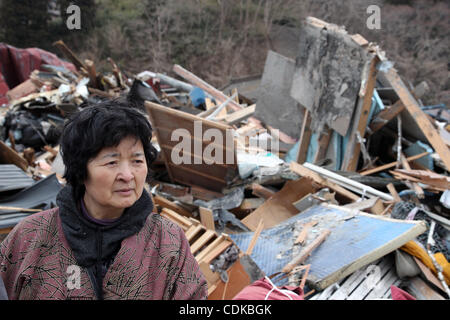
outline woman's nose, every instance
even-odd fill
[[[120,166],[120,171],[118,177],[118,178],[126,182],[133,180],[134,176],[132,171],[130,165],[126,164],[122,164],[124,165]]]

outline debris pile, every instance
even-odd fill
[[[263,278],[275,286],[289,285],[302,289],[304,299],[391,299],[397,297],[399,287],[417,299],[448,299],[450,279],[450,179],[448,175],[450,164],[450,115],[447,106],[423,106],[420,99],[428,89],[425,81],[413,88],[402,80],[382,50],[359,35],[351,35],[343,28],[309,16],[300,32],[296,60],[269,51],[257,92],[249,98],[235,88],[229,92],[221,91],[181,66],[173,65],[172,76],[145,70],[136,75],[126,74],[110,59],[111,73],[98,73],[92,60],[81,61],[61,40],[55,44],[72,64],[60,61],[42,64],[17,86],[7,92],[8,102],[2,111],[0,154],[0,233],[6,234],[24,217],[55,205],[56,194],[64,183],[64,169],[59,152],[58,141],[65,119],[85,106],[107,98],[124,99],[145,113],[154,128],[152,142],[160,153],[152,167],[153,177],[147,187],[152,195],[156,212],[178,224],[184,230],[192,251],[208,282],[209,299],[232,299],[246,287]]]

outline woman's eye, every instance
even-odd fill
[[[110,166],[114,165],[118,162],[114,161],[110,161],[112,162],[108,162],[107,165]]]
[[[143,163],[143,160],[138,159],[133,161],[136,163],[141,164]]]

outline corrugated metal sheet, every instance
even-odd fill
[[[17,190],[25,188],[31,186],[35,181],[30,177],[22,170],[16,166],[12,164],[2,164],[0,167],[0,192],[13,190]]]

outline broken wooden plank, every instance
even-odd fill
[[[0,159],[2,163],[9,164],[14,164],[21,169],[26,172],[28,167],[28,163],[26,159],[25,159],[21,156],[15,151],[8,146],[1,140],[0,141]]]
[[[263,199],[268,199],[275,194],[275,192],[261,185],[256,183],[252,183],[251,187],[252,189],[252,194],[259,197]]]
[[[61,40],[57,41],[52,44],[57,47],[77,68],[79,70],[83,69],[87,71],[88,69],[86,65],[72,52],[72,50],[67,47],[65,43]]]
[[[401,202],[402,200],[401,198],[397,192],[393,184],[391,183],[390,183],[386,186],[389,191],[393,197],[395,202]]]
[[[439,155],[446,166],[447,170],[450,170],[450,151],[448,147],[441,138],[438,131],[434,127],[425,113],[421,109],[415,98],[413,96],[409,91],[393,67],[392,67],[384,74],[392,86],[410,114],[430,143]]]
[[[216,233],[212,230],[206,230],[206,232],[190,246],[191,249],[191,253],[194,254],[198,251],[209,241],[216,236]]]
[[[359,173],[359,174],[364,176],[379,172],[387,169],[392,168],[396,166],[397,162],[395,161],[375,168],[369,169]],[[431,153],[427,152],[424,152],[419,154],[406,158],[406,161],[410,162],[421,158]]]
[[[311,184],[311,180],[304,178],[286,182],[281,190],[273,195],[254,211],[241,220],[249,229],[255,231],[261,219],[264,221],[264,228],[270,228],[291,217],[298,214],[298,210],[293,206],[293,202],[307,194],[316,192],[317,188]]]
[[[291,272],[294,267],[303,262],[308,258],[314,249],[315,249],[326,240],[326,238],[330,235],[331,231],[329,230],[324,230],[313,242],[303,249],[298,257],[296,257],[291,261],[284,267],[283,266],[282,272],[287,273]]]
[[[307,157],[307,153],[312,133],[310,126],[311,122],[311,116],[308,109],[304,108],[304,114],[301,131],[300,133],[299,144],[296,160],[297,163],[302,164],[306,161]]]
[[[313,220],[303,225],[303,227],[299,235],[294,243],[295,244],[299,244],[304,245],[304,243],[308,234],[308,231],[318,223],[317,221]]]
[[[222,120],[226,123],[230,125],[236,124],[237,123],[247,118],[252,115],[255,111],[255,109],[256,105],[254,104],[250,106],[234,112],[228,115],[227,115],[222,119],[218,117],[217,120]]]
[[[212,211],[209,209],[201,207],[199,207],[200,218],[201,222],[206,228],[210,230],[215,231],[215,227],[213,215]]]
[[[379,112],[374,119],[370,122],[369,127],[367,130],[370,135],[376,132],[382,128],[390,121],[399,115],[406,108],[401,100],[397,100],[393,105],[386,108]],[[422,82],[414,89],[413,94],[416,98],[416,99],[420,99],[429,89],[428,85],[424,82]]]
[[[360,197],[335,183],[332,182],[322,177],[318,174],[311,170],[297,163],[291,162],[290,165],[290,170],[300,175],[300,176],[307,177],[311,179],[315,182],[321,185],[326,186],[332,189],[338,193],[353,201],[357,201]]]
[[[154,195],[153,198],[155,203],[165,208],[166,208],[170,209],[183,216],[188,217],[192,217],[192,214],[188,211],[182,207],[171,201],[159,195]]]
[[[423,189],[420,187],[418,183],[412,182],[413,188],[416,194],[419,199],[423,199],[425,197]],[[400,153],[400,160],[402,165],[404,169],[409,170],[411,170],[411,168],[403,153]]]
[[[262,219],[261,219],[252,238],[248,247],[245,253],[246,255],[250,256],[256,243],[261,232],[264,228],[264,223]]]
[[[361,86],[365,88],[360,92],[358,104],[354,116],[355,122],[350,135],[345,152],[342,165],[340,170],[347,171],[356,171],[361,149],[361,145],[357,140],[357,133],[359,133],[360,137],[364,137],[366,132],[367,124],[372,104],[372,97],[375,86],[377,73],[377,66],[380,61],[377,55],[370,60],[369,70],[362,82]]]

